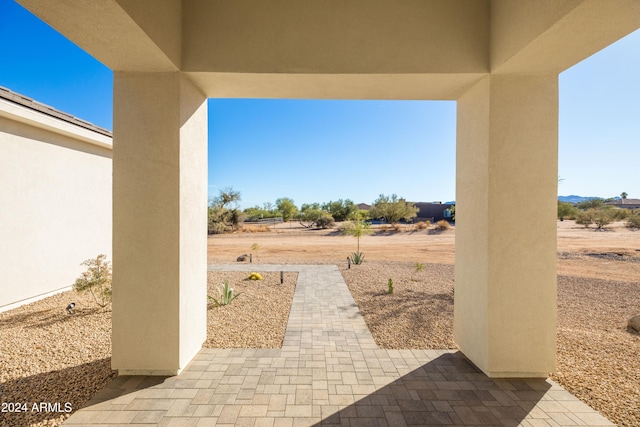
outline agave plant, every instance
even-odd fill
[[[231,303],[234,299],[238,297],[241,293],[236,293],[238,294],[233,295],[234,289],[229,287],[229,282],[225,279],[221,285],[220,284],[219,291],[219,299],[217,299],[209,295],[208,294],[208,299],[212,301],[212,306],[215,307],[227,305]]]
[[[351,259],[353,264],[358,265],[362,264],[364,261],[364,253],[362,252],[354,252],[353,254],[352,252]]]

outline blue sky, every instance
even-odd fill
[[[298,204],[349,198],[356,202],[370,203],[381,193],[395,193],[413,201],[455,200],[455,101],[348,101],[211,99],[209,103],[209,194],[215,196],[220,188],[231,187],[241,192],[243,208],[274,201],[280,197],[290,197]],[[559,157],[560,195],[614,197],[624,191],[634,198],[640,197],[640,30],[578,64],[560,75]],[[11,0],[0,0],[0,85],[108,129],[112,129],[112,72]]]

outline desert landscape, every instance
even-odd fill
[[[342,235],[335,229],[311,230],[289,222],[266,232],[251,232],[247,225],[244,232],[209,236],[208,260],[210,264],[235,263],[238,256],[249,252],[258,273],[262,264],[286,263],[309,264],[337,264],[378,345],[384,348],[456,348],[452,335],[454,291],[455,227],[445,231],[421,230],[408,225],[395,230],[389,227],[379,227],[374,234],[361,238],[360,249],[365,255],[365,263],[347,268],[347,257],[356,250],[356,238]],[[640,335],[627,331],[626,322],[631,316],[640,313],[640,234],[625,228],[622,223],[613,224],[605,231],[595,231],[566,220],[558,224],[558,369],[550,377],[620,426],[640,426]],[[94,308],[89,296],[67,292],[0,314],[0,391],[4,401],[36,401],[69,402],[76,410],[116,375],[110,368],[111,310]],[[251,281],[242,273],[209,272],[208,293],[216,297],[220,282],[226,279],[240,296],[227,306],[209,308],[207,347],[279,347],[282,342],[296,277],[293,273],[285,274],[283,286],[279,284],[279,276],[266,272],[262,281]],[[2,414],[0,426],[60,425],[68,415],[31,412],[27,414]],[[71,299],[77,303],[76,315],[69,316],[64,309]],[[387,294],[388,278],[393,280],[394,295]],[[268,329],[263,323],[265,318],[271,319]]]
[[[406,224],[397,231],[388,226],[376,226],[376,234],[361,237],[360,250],[366,255],[364,264],[347,269],[347,256],[356,250],[356,239],[334,230],[312,230],[290,223],[280,225],[268,233],[243,233],[210,236],[209,241],[209,263],[231,263],[242,253],[252,253],[255,263],[325,263],[338,265],[378,345],[384,348],[456,348],[453,338],[454,267],[455,259],[455,228],[440,232],[433,229],[421,230]],[[620,221],[598,231],[577,224],[573,221],[558,221],[558,293],[557,370],[549,376],[575,395],[621,426],[640,426],[640,366],[637,362],[640,351],[640,336],[626,329],[628,318],[640,313],[640,233],[627,228]],[[393,278],[395,290],[393,295],[385,295],[388,278]]]

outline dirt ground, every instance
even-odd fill
[[[344,235],[335,230],[309,230],[295,223],[285,223],[273,228],[271,232],[248,232],[209,236],[209,263],[233,263],[238,255],[251,252],[255,262],[264,263],[290,262],[294,258],[298,263],[339,264],[346,263],[347,256],[356,251],[356,238]],[[640,278],[640,232],[625,228],[623,223],[614,223],[603,231],[596,231],[592,228],[586,229],[572,221],[558,222],[558,274],[626,281],[636,281]],[[386,231],[377,226],[375,234],[363,236],[360,243],[360,249],[365,255],[365,260],[388,261],[406,261],[426,263],[455,264],[455,227],[442,233],[434,230],[419,230],[407,225],[400,232]],[[626,262],[623,269],[615,262],[617,258],[638,260],[639,262]],[[254,244],[258,244],[258,250],[251,250]]]

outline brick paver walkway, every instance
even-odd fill
[[[282,349],[203,349],[183,373],[174,377],[121,376],[114,380],[81,410],[66,421],[65,425],[84,425],[237,426],[311,426],[315,425],[362,426],[446,425],[451,426],[578,426],[614,425],[605,418],[550,380],[492,380],[475,368],[460,352],[432,350],[392,350],[378,349],[336,266],[250,265],[210,265],[209,270],[232,271],[298,271],[299,275]]]

